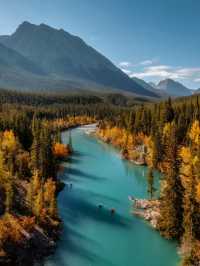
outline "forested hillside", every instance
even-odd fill
[[[173,102],[169,98],[167,101],[124,111],[120,115],[120,117],[113,117],[101,121],[98,135],[104,140],[121,148],[124,157],[133,161],[138,164],[146,164],[149,168],[149,172],[147,181],[150,194],[152,198],[154,190],[153,170],[158,169],[163,173],[163,180],[161,181],[160,202],[160,215],[156,227],[164,237],[178,240],[180,244],[180,248],[183,259],[182,265],[198,265],[200,261],[199,251],[200,245],[200,202],[199,198],[200,184],[199,168],[200,158],[200,96],[191,96],[193,97],[178,99]]]
[[[57,178],[57,173],[59,169],[60,160],[65,159],[71,154],[72,148],[69,141],[69,145],[61,144],[60,131],[67,128],[90,123],[95,121],[95,113],[89,113],[89,110],[82,111],[78,108],[62,107],[48,107],[44,105],[40,107],[31,106],[28,99],[25,95],[22,101],[14,99],[17,104],[6,103],[5,99],[3,100],[4,104],[0,104],[0,265],[33,265],[35,261],[39,260],[43,257],[50,254],[55,248],[58,237],[62,227],[62,223],[57,208],[57,195],[64,185]],[[39,101],[36,105],[42,105]]]

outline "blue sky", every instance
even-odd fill
[[[136,76],[147,81],[157,81],[167,78],[173,78],[192,88],[200,88],[200,0],[91,0],[0,0],[0,34],[9,34],[15,31],[16,27],[22,22],[26,20],[36,24],[45,23],[57,28],[62,28],[71,33],[79,36],[92,46],[102,53],[130,76]]]

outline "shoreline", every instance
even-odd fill
[[[140,199],[136,198],[132,200],[131,199],[132,204],[132,208],[131,212],[132,214],[137,216],[148,222],[151,225],[153,229],[158,230],[157,226],[159,217],[160,217],[160,201],[157,199]]]
[[[131,211],[132,215],[135,215],[141,218],[146,221],[151,225],[153,229],[158,230],[157,225],[160,214],[160,203],[159,199],[141,199],[136,198],[132,199],[128,199],[131,201],[132,205],[132,209]],[[117,145],[115,145],[110,141],[109,141],[105,138],[104,138],[99,134],[98,133],[98,128],[96,128],[95,136],[99,139],[108,144],[114,146],[112,147],[118,148],[121,158],[129,161],[137,166],[144,166],[146,165],[145,160],[143,161],[138,161],[131,158],[125,154],[123,154],[123,152],[122,148]]]

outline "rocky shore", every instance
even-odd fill
[[[157,229],[158,219],[160,215],[160,204],[159,200],[155,200],[139,199],[133,198],[135,199],[131,199],[132,205],[133,203],[132,210],[133,211],[131,211],[133,215],[136,215],[140,217],[149,222],[154,229]]]
[[[17,245],[9,245],[8,243],[7,249],[9,255],[4,254],[0,254],[0,265],[5,266],[23,266],[27,265],[32,266],[38,261],[39,261],[46,256],[47,256],[53,253],[56,247],[56,241],[55,237],[51,237],[44,232],[41,227],[36,226],[31,234],[25,231],[23,232],[24,238],[23,236],[23,241],[21,242]]]

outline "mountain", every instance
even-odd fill
[[[158,85],[157,86],[158,89],[162,90],[171,96],[187,96],[192,95],[192,94],[191,90],[186,87],[182,84],[171,79],[167,79],[160,81]]]
[[[119,69],[109,60],[94,49],[86,44],[83,40],[76,36],[70,34],[62,29],[58,30],[44,24],[35,25],[28,22],[24,22],[17,28],[16,32],[9,36],[0,36],[0,41],[3,45],[16,52],[29,62],[31,66],[27,69],[24,82],[22,82],[23,87],[34,89],[43,87],[56,89],[58,88],[65,89],[69,86],[73,88],[73,86],[81,88],[116,89],[127,91],[140,95],[156,97],[156,95],[135,82]],[[33,72],[32,66],[34,66],[38,69],[38,73],[34,73],[34,77],[32,76]],[[10,83],[13,83],[13,87],[19,87],[20,83],[16,86],[15,80],[10,79]],[[0,87],[2,84],[2,79],[0,79]],[[1,59],[2,54],[0,54]]]
[[[148,82],[149,85],[155,89],[157,89],[157,85],[153,82]]]
[[[159,98],[162,97],[162,98],[170,96],[166,93],[166,92],[157,88],[156,84],[155,84],[152,82],[150,82],[148,83],[143,80],[136,77],[132,77],[133,80],[144,88],[156,94]]]
[[[41,68],[39,67],[33,62],[28,59],[17,52],[5,46],[0,43],[0,85],[3,87],[13,87],[13,83],[17,88],[17,86],[21,86],[25,83],[30,83],[31,80],[34,80],[44,74]]]
[[[43,72],[41,68],[39,67],[33,62],[27,58],[23,56],[17,52],[5,46],[0,43],[0,66],[2,69],[5,68],[9,69],[14,70],[14,69],[20,71],[29,72],[35,74],[43,74]]]
[[[200,94],[200,88],[193,90],[193,93],[191,94]]]

